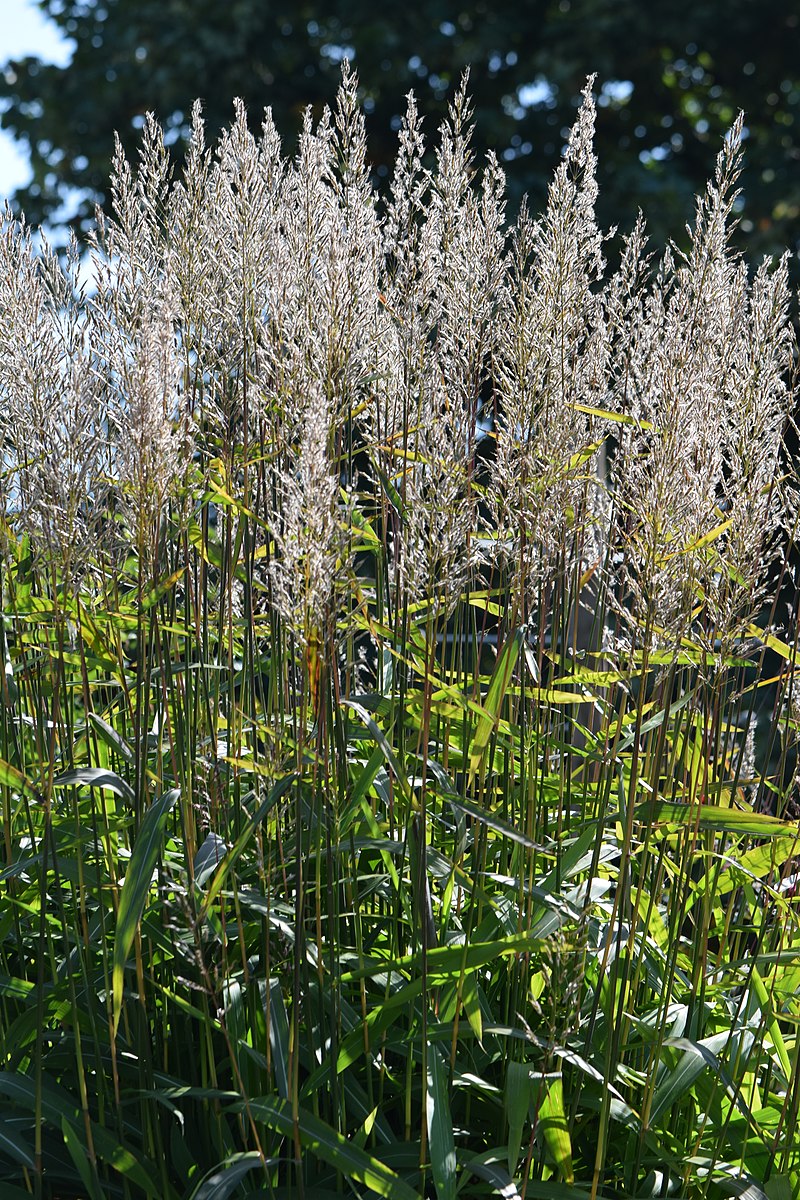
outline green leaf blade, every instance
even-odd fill
[[[142,915],[160,848],[167,817],[180,795],[179,789],[170,789],[154,802],[143,818],[131,858],[120,898],[113,958],[113,1028],[117,1030],[122,1004],[124,971],[128,956]]]

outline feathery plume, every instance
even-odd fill
[[[546,212],[541,220],[533,221],[524,205],[512,235],[508,282],[504,287],[494,371],[498,398],[497,452],[491,471],[488,495],[497,554],[513,568],[512,588],[519,617],[527,619],[555,570],[571,570],[563,555],[585,557],[592,528],[597,455],[596,430],[585,409],[597,407],[605,395],[608,347],[601,302],[595,288],[603,274],[602,237],[593,214],[597,191],[593,145],[595,110],[590,80],[563,159],[550,187]]]
[[[90,566],[102,556],[103,543],[99,533],[104,511],[106,439],[106,418],[104,399],[96,371],[93,325],[86,317],[79,248],[71,241],[63,266],[43,235],[39,251],[35,250],[30,230],[15,220],[6,206],[0,243],[0,398],[6,483],[5,506],[19,528],[30,535],[36,552],[74,589]]]

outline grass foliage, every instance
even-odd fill
[[[470,108],[462,85],[428,172],[413,98],[400,134],[396,173],[383,200],[372,191],[354,77],[345,69],[337,110],[305,125],[295,158],[285,158],[269,114],[255,139],[241,110],[217,147],[206,149],[199,109],[184,175],[173,181],[160,129],[148,121],[137,166],[116,155],[111,218],[99,216],[88,289],[76,249],[63,264],[7,211],[0,242],[0,418],[3,438],[0,957],[0,1185],[4,1198],[390,1197],[800,1197],[800,935],[795,788],[798,618],[791,562],[798,507],[788,453],[793,348],[785,260],[750,272],[730,249],[743,125],[734,126],[682,250],[649,259],[644,223],[611,245],[594,220],[593,100],[588,86],[543,215],[505,222],[502,172],[492,159],[479,173],[470,153]]]

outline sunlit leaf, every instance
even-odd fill
[[[302,1144],[310,1155],[320,1158],[341,1172],[347,1178],[363,1184],[379,1195],[394,1200],[419,1200],[417,1193],[405,1183],[394,1171],[355,1145],[307,1110],[297,1110],[297,1131]],[[259,1097],[248,1101],[247,1110],[254,1118],[279,1132],[283,1137],[294,1138],[295,1132],[292,1106],[288,1101],[275,1097]]]
[[[210,831],[196,853],[193,865],[193,876],[198,887],[202,887],[217,868],[227,852],[228,848],[226,842],[217,833]]]
[[[37,791],[35,786],[21,771],[4,760],[0,760],[0,784],[8,787],[13,791],[32,799],[37,799]]]
[[[484,714],[479,720],[471,743],[469,755],[469,769],[470,781],[474,780],[485,758],[492,735],[498,722],[505,694],[511,683],[524,637],[524,629],[518,628],[511,634],[497,658],[487,694],[483,704]]]
[[[65,772],[57,776],[53,782],[53,786],[58,788],[70,786],[84,786],[102,788],[112,791],[133,805],[135,801],[135,794],[132,787],[120,776],[111,770],[95,767],[82,767]]]
[[[646,801],[636,806],[636,819],[644,823],[664,822],[670,824],[695,826],[700,829],[737,834],[747,834],[763,838],[797,837],[797,826],[795,822],[784,821],[766,814],[719,807],[712,804],[676,802],[658,799],[654,801]]]
[[[729,1037],[726,1032],[697,1042],[684,1038],[667,1039],[664,1044],[684,1051],[675,1068],[667,1069],[654,1094],[649,1115],[650,1122],[654,1123],[689,1091],[701,1073],[707,1068],[719,1072],[719,1063],[717,1052],[725,1046]]]
[[[547,1147],[563,1180],[570,1185],[574,1182],[574,1175],[572,1157],[572,1148],[564,1102],[562,1074],[558,1072],[544,1076],[540,1085],[542,1089],[538,1113],[538,1124]]]
[[[135,758],[133,749],[117,732],[108,722],[95,713],[91,712],[88,717],[105,743],[129,763],[133,763]]]

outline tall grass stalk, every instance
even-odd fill
[[[175,176],[157,122],[147,120],[138,163],[114,157],[111,216],[98,216],[88,287],[76,247],[60,260],[6,209],[0,239],[0,419],[2,439],[0,786],[3,830],[0,878],[0,1177],[5,1197],[103,1197],[558,1196],[800,1197],[798,847],[797,488],[791,455],[794,345],[785,259],[749,270],[731,247],[744,126],[736,121],[683,242],[652,258],[643,217],[618,243],[595,223],[594,103],[589,82],[542,214],[506,219],[501,166],[474,161],[466,78],[430,156],[412,96],[400,131],[396,170],[385,197],[372,190],[356,77],[345,67],[336,111],[306,117],[294,159],[286,156],[268,111],[256,137],[240,104],[216,147],[207,147],[198,105],[184,169]]]

